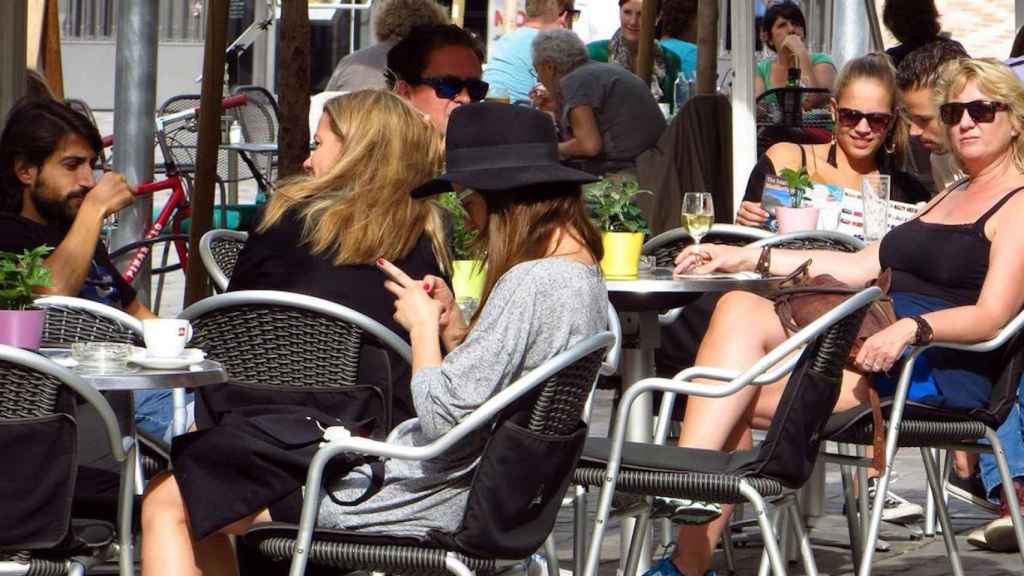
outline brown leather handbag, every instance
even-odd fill
[[[791,335],[820,317],[861,289],[848,286],[829,274],[810,276],[808,270],[812,260],[807,260],[783,282],[774,297],[775,309],[787,334]],[[883,291],[883,297],[874,301],[869,308],[849,354],[847,363],[852,364],[864,342],[870,337],[896,322],[896,317],[891,298],[887,297],[891,279],[891,271],[887,268],[873,284]],[[873,449],[874,468],[884,472],[884,427],[878,394],[874,387],[869,387],[868,395],[873,417]]]

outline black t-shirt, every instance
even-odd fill
[[[304,294],[336,302],[362,313],[379,322],[408,342],[409,334],[393,319],[395,298],[384,286],[386,276],[374,265],[334,265],[334,253],[312,254],[307,246],[301,244],[302,222],[291,210],[284,215],[278,223],[266,231],[251,233],[233,271],[227,291],[252,290],[279,290]],[[419,279],[428,274],[445,278],[434,254],[430,237],[424,233],[409,254],[393,263],[412,278]],[[399,362],[392,374],[394,397],[393,423],[415,416],[410,387],[411,372],[405,362]]]
[[[80,291],[75,296],[124,309],[136,298],[136,290],[124,281],[120,273],[111,261],[105,245],[97,240],[90,268]],[[17,253],[43,245],[48,245],[56,249],[64,240],[68,230],[60,227],[40,224],[12,213],[0,212],[0,251]]]

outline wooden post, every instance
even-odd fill
[[[57,100],[64,100],[64,93],[60,34],[60,25],[58,7],[58,0],[47,0],[46,4],[42,38],[43,43],[42,54],[42,66],[49,88]]]
[[[698,25],[697,53],[698,57],[696,90],[697,94],[714,94],[716,90],[718,55],[718,0],[700,0],[697,13]]]
[[[637,59],[637,75],[646,82],[650,82],[653,66],[653,52],[656,47],[654,36],[658,4],[657,0],[643,0],[642,9],[642,18]]]
[[[200,238],[212,227],[212,220],[215,180],[218,161],[221,132],[222,98],[228,10],[229,0],[213,0],[207,3],[207,20],[199,119],[199,135],[197,155],[197,163],[191,207],[191,222],[189,242],[189,263],[186,274],[186,306],[196,302],[209,295],[209,285],[199,252]]]
[[[278,47],[277,71],[278,75],[280,114],[279,140],[279,176],[284,177],[301,173],[303,163],[308,156],[310,139],[308,123],[310,91],[309,87],[310,65],[310,26],[308,12],[308,2],[304,0],[282,2],[280,39]]]

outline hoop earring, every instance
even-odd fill
[[[884,147],[886,152],[890,155],[893,155],[896,151],[896,144],[893,138],[890,137],[886,142]]]

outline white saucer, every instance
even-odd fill
[[[205,352],[196,348],[186,348],[180,356],[174,357],[157,357],[149,355],[145,348],[136,347],[128,361],[147,368],[156,369],[172,369],[183,368],[202,361],[205,357]]]

